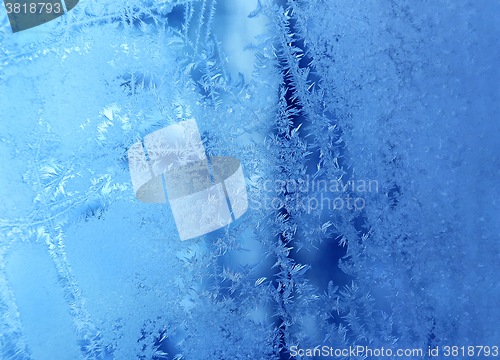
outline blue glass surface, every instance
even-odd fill
[[[26,1],[0,7],[0,359],[119,359],[387,359],[494,358],[500,356],[500,113],[500,3],[489,0],[416,2],[383,0],[350,1],[330,0],[249,1],[213,0],[151,1],[65,0],[71,11],[39,26],[17,32],[9,22],[8,11],[30,9]],[[207,158],[228,157],[240,160],[249,207],[233,215],[228,226],[186,220],[183,232],[206,234],[192,238],[179,235],[179,205],[138,201],[128,160],[131,147],[144,145],[148,135],[176,124],[195,120]],[[210,222],[218,217],[215,197],[207,194],[200,204]],[[236,211],[238,188],[234,188],[227,208]],[[169,190],[168,175],[155,185]],[[147,154],[148,144],[143,156],[149,160],[167,155]],[[188,157],[179,144],[178,163]]]

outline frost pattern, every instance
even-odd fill
[[[499,296],[499,161],[498,86],[498,4],[440,1],[418,4],[388,0],[353,1],[289,0],[285,7],[261,0],[249,17],[268,17],[267,31],[250,47],[256,58],[252,80],[232,75],[214,27],[218,7],[215,0],[183,1],[87,1],[37,33],[12,38],[5,17],[0,21],[0,142],[6,174],[0,219],[1,236],[0,301],[1,355],[7,359],[33,359],[32,346],[6,272],[11,254],[22,243],[45,243],[73,322],[76,343],[83,359],[289,359],[291,348],[368,346],[400,349],[476,345],[497,346],[499,313],[495,306]],[[208,156],[234,156],[241,161],[252,207],[230,226],[193,241],[179,242],[170,207],[136,202],[128,168],[127,152],[133,144],[158,129],[195,118]],[[301,189],[282,185],[305,177],[316,181],[377,179],[377,191],[364,193],[366,205],[362,210],[306,208],[300,201]],[[270,180],[274,197],[282,206],[263,206]],[[313,260],[323,254],[337,254],[323,261]],[[322,268],[320,281],[309,275]],[[347,185],[344,193],[355,195],[356,189]]]

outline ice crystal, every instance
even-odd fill
[[[12,35],[4,12],[0,17],[0,149],[2,169],[0,200],[0,355],[6,359],[53,359],[56,353],[88,359],[311,359],[304,349],[345,349],[358,346],[382,349],[422,349],[425,358],[431,348],[453,346],[498,346],[500,255],[499,183],[500,161],[498,110],[500,6],[482,1],[416,3],[388,0],[350,1],[324,0],[255,1],[244,23],[267,24],[258,37],[241,45],[241,53],[234,52],[232,32],[246,31],[243,26],[223,18],[225,10],[248,5],[211,0],[145,1],[81,1],[72,11],[44,25]],[[129,149],[150,134],[175,123],[196,119],[207,156],[231,156],[240,160],[247,184],[249,208],[241,218],[212,233],[181,243],[169,205],[141,203],[135,198],[127,158]],[[63,337],[52,336],[42,329],[52,322]],[[254,60],[252,74],[243,66],[242,53]],[[372,355],[350,353],[343,358],[377,358]]]

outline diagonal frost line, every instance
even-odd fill
[[[0,318],[0,332],[1,336],[0,349],[0,358],[13,358],[19,360],[32,360],[30,352],[28,348],[22,326],[18,309],[16,305],[14,295],[8,284],[5,271],[5,263],[4,258],[6,251],[6,244],[4,243],[0,250],[0,312],[2,315]],[[10,357],[13,352],[14,356]]]
[[[80,349],[85,353],[87,359],[97,359],[102,348],[100,342],[100,335],[91,321],[90,316],[85,307],[85,300],[78,287],[77,282],[67,258],[64,250],[63,237],[63,233],[60,229],[54,240],[48,235],[45,242],[48,247],[50,256],[56,265],[57,273],[58,271],[59,282],[63,288],[66,300],[70,305],[70,313],[72,317],[77,331],[77,335],[80,341]]]
[[[79,340],[80,349],[83,353],[86,359],[99,359],[102,347],[100,343],[100,335],[90,320],[90,316],[85,307],[85,300],[78,287],[76,279],[66,256],[63,240],[63,232],[60,226],[56,227],[51,216],[50,206],[47,201],[40,177],[38,168],[35,164],[34,170],[36,177],[36,181],[37,193],[41,195],[43,207],[43,216],[50,229],[47,233],[43,225],[36,230],[38,238],[44,238],[44,241],[48,248],[50,258],[54,261],[58,276],[58,280],[63,289],[66,301],[70,304],[70,315],[72,316]],[[42,140],[39,140],[35,163],[37,164]]]

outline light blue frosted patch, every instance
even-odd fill
[[[14,249],[6,258],[6,273],[15,298],[28,347],[34,360],[51,360],[55,359],[72,360],[80,358],[80,351],[74,323],[70,313],[70,307],[58,282],[56,269],[53,262],[49,259],[47,249],[41,244],[36,244],[19,242],[14,245]]]

